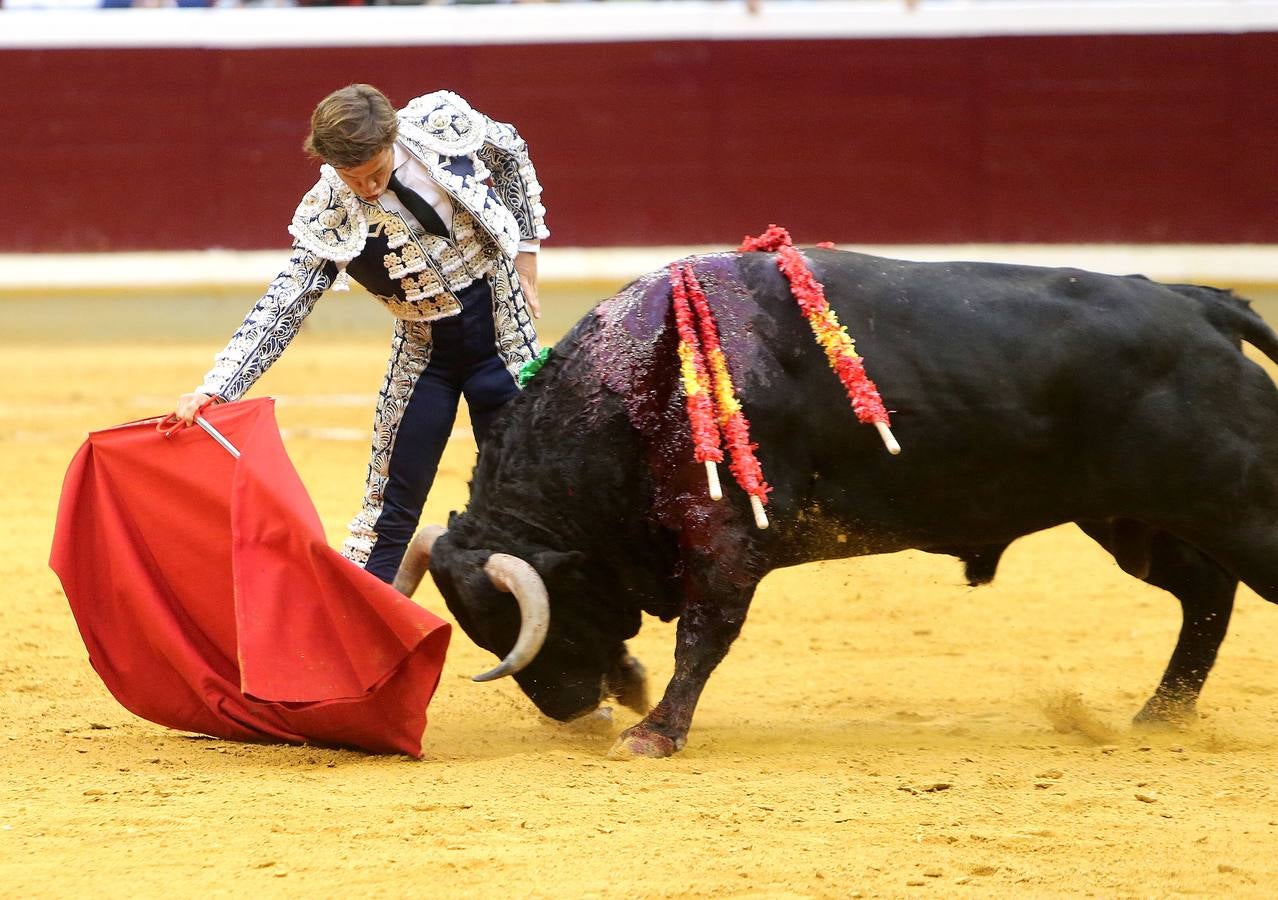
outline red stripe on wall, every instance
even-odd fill
[[[870,243],[995,242],[1278,242],[1278,121],[1271,100],[1278,95],[1278,33],[1228,35],[1128,35],[802,41],[720,41],[411,48],[0,50],[0,113],[7,124],[0,147],[0,189],[20,210],[0,235],[2,252],[275,247],[289,243],[284,228],[299,197],[315,180],[315,165],[300,152],[311,108],[330,89],[355,80],[378,84],[398,103],[440,86],[456,90],[489,115],[517,124],[534,153],[557,246],[729,244],[773,221],[787,224],[799,239]]]

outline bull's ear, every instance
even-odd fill
[[[453,528],[459,515],[457,511],[454,510],[449,512],[447,520],[447,526],[450,530]]]
[[[530,561],[534,567],[542,576],[545,581],[578,568],[585,562],[586,555],[579,551],[543,551],[533,555]]]

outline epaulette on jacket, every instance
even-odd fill
[[[301,201],[288,228],[289,232],[301,246],[323,258],[341,264],[349,262],[357,257],[364,248],[367,235],[367,220],[360,201],[331,166],[325,164],[320,167],[320,179]]]
[[[415,98],[398,114],[401,137],[419,144],[426,149],[444,156],[456,156],[470,154],[478,150],[486,138],[487,121],[484,115],[476,111],[461,97],[453,92],[441,90]]]

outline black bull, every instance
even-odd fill
[[[511,673],[542,712],[561,720],[583,715],[611,696],[647,716],[619,737],[613,756],[667,756],[683,746],[701,690],[741,628],[757,584],[768,571],[801,563],[914,548],[958,556],[972,584],[990,581],[1002,550],[1019,536],[1072,521],[1110,552],[1125,571],[1177,596],[1184,624],[1165,674],[1137,719],[1161,720],[1190,714],[1225,634],[1239,578],[1271,602],[1278,600],[1278,392],[1265,372],[1240,352],[1241,339],[1278,358],[1278,338],[1244,302],[1223,291],[1080,271],[978,263],[916,263],[816,249],[804,253],[881,392],[904,452],[889,457],[874,429],[859,422],[769,253],[718,254],[692,259],[718,319],[726,355],[769,484],[770,529],[755,528],[746,496],[730,482],[720,503],[709,499],[703,467],[695,462],[678,374],[677,339],[665,272],[645,276],[583,317],[500,420],[474,471],[469,506],[443,531],[422,531],[397,582],[409,594],[428,565],[452,613],[473,641],[507,659],[485,678]],[[674,674],[660,702],[649,711],[643,671],[623,644],[640,628],[641,612],[678,621]]]

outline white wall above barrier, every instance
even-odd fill
[[[7,295],[182,291],[257,290],[268,284],[287,257],[286,248],[267,251],[232,251],[224,250],[83,254],[0,254],[0,299]],[[1114,275],[1141,274],[1159,281],[1202,283],[1221,287],[1278,286],[1278,247],[1267,245],[1132,245],[1039,244],[847,245],[839,248],[894,258],[924,261],[970,260],[1085,269]],[[618,286],[688,255],[732,249],[726,246],[659,246],[636,248],[547,248],[542,251],[538,278],[544,283],[611,283]]]
[[[912,6],[899,0],[760,0],[755,10],[741,0],[681,0],[677,2],[578,3],[392,6],[387,7],[94,9],[0,9],[0,48],[173,47],[248,48],[252,47],[524,44],[562,42],[876,38],[1115,33],[1229,33],[1278,30],[1278,0],[989,0],[920,0]]]

